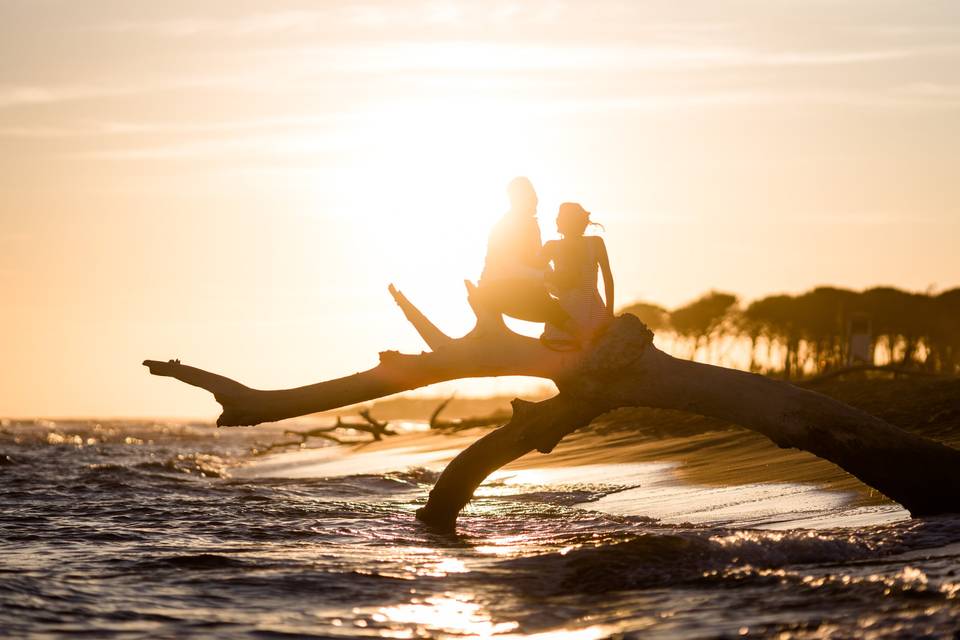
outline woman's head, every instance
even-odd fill
[[[557,225],[557,230],[565,237],[574,237],[583,235],[588,225],[597,224],[590,220],[590,213],[587,211],[578,203],[567,202],[560,205],[556,221]]]

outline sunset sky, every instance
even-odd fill
[[[883,283],[915,290],[960,286],[960,1],[821,0],[554,2],[408,2],[0,0],[0,416],[217,416],[217,406],[206,393],[147,375],[140,360],[176,358],[259,387],[296,386],[370,367],[381,349],[421,350],[422,346],[385,291],[393,281],[443,328],[455,334],[471,326],[461,280],[479,277],[489,227],[506,208],[504,186],[513,175],[529,175],[540,195],[543,238],[553,237],[557,204],[579,200],[604,226],[621,305],[641,298],[674,307],[714,287],[752,297],[828,284],[859,288]],[[515,380],[468,387],[471,392],[509,392]]]

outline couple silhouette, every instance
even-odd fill
[[[477,291],[477,302],[487,310],[518,319],[546,324],[540,340],[549,348],[560,351],[579,349],[602,331],[613,317],[614,285],[605,244],[601,237],[583,235],[592,223],[589,212],[577,203],[567,202],[559,207],[556,223],[561,239],[542,244],[537,215],[538,198],[531,182],[525,177],[516,177],[507,186],[510,208],[495,225],[489,238],[485,263]],[[603,274],[604,298],[600,296],[597,285],[597,270]]]

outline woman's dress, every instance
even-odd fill
[[[562,285],[555,286],[551,292],[556,296],[560,304],[576,323],[582,335],[592,336],[610,321],[610,315],[598,291],[598,273],[599,267],[597,255],[598,242],[588,236],[583,238],[557,240],[557,249],[551,257],[554,263],[554,269]],[[543,336],[546,340],[569,340],[573,337],[553,324],[547,323]],[[584,242],[584,248],[576,247],[572,242]]]

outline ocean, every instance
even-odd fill
[[[527,637],[560,639],[629,638],[955,638],[960,630],[960,515],[915,519],[885,498],[816,476],[834,474],[749,439],[739,430],[633,439],[614,433],[590,433],[561,446],[556,457],[535,454],[496,474],[462,515],[456,534],[433,531],[413,518],[446,461],[481,431],[439,434],[413,422],[398,425],[403,433],[373,444],[344,447],[313,438],[301,447],[282,430],[306,426],[298,423],[243,429],[217,429],[209,424],[148,421],[4,421],[0,430],[0,635],[16,637],[222,638],[420,638]],[[663,450],[716,451],[705,467],[748,458],[757,469],[786,468],[780,479],[729,471],[720,482],[697,476]]]

